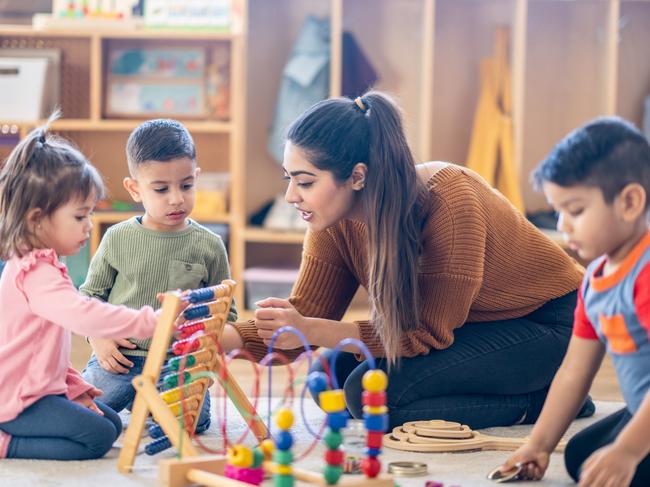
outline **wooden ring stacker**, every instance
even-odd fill
[[[419,452],[457,452],[477,450],[491,450],[514,451],[526,442],[526,438],[514,438],[490,436],[471,430],[468,426],[458,423],[439,420],[421,421],[408,422],[401,426],[394,428],[392,432],[384,435],[383,446],[400,450]],[[564,451],[567,442],[563,441],[558,444],[555,451],[559,452]]]

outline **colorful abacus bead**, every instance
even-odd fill
[[[367,432],[366,441],[366,457],[361,461],[360,468],[367,478],[373,478],[380,474],[381,468],[381,464],[378,458],[381,452],[383,434],[388,427],[388,410],[386,406],[386,395],[385,390],[388,383],[387,375],[383,371],[378,369],[366,371],[362,379],[362,385],[364,389],[362,395],[364,424]]]
[[[284,408],[277,413],[275,420],[276,424],[280,431],[275,436],[275,447],[272,456],[274,462],[273,471],[273,481],[274,487],[293,487],[294,483],[294,477],[292,471],[293,456],[290,450],[293,443],[293,439],[289,430],[293,424],[294,418],[292,411],[288,409]],[[269,451],[269,446],[263,442],[261,446],[262,451],[266,456]]]

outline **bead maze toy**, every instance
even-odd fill
[[[384,435],[384,445],[390,448],[415,452],[456,452],[482,450],[514,451],[526,442],[527,438],[516,438],[489,436],[475,431],[466,426],[459,423],[440,420],[432,420],[430,421],[418,421],[408,422],[401,426],[394,428],[391,433]],[[554,451],[562,452],[567,442],[561,441]]]
[[[176,447],[183,456],[196,456],[200,454],[189,437],[194,432],[205,396],[215,375],[226,393],[249,424],[250,429],[260,441],[268,436],[268,431],[262,419],[232,376],[228,373],[219,350],[219,341],[231,304],[235,282],[231,280],[224,280],[220,285],[191,291],[182,294],[175,292],[165,294],[161,313],[142,374],[132,380],[136,393],[130,423],[126,433],[118,461],[118,470],[124,474],[132,469],[147,417],[151,414],[157,424],[150,428],[150,435],[156,439],[145,448],[146,453],[154,454],[171,446]],[[168,361],[167,368],[168,374],[163,378],[162,387],[168,389],[160,394],[157,388],[163,365],[168,355],[169,345],[174,336],[180,338],[173,343],[171,350],[175,356]]]
[[[324,426],[328,427],[323,435],[315,434],[309,427],[302,408],[303,419],[309,432],[316,436],[315,441],[322,439],[325,447],[325,464],[322,474],[294,467],[293,438],[291,430],[294,423],[294,415],[290,407],[285,404],[275,414],[275,431],[255,449],[238,444],[228,448],[226,455],[167,459],[160,462],[160,477],[165,487],[183,487],[196,483],[212,487],[247,487],[260,484],[262,472],[273,477],[273,487],[293,487],[296,480],[317,486],[339,485],[345,487],[393,487],[394,483],[392,476],[380,473],[381,465],[378,457],[381,453],[383,434],[388,424],[386,397],[387,375],[375,366],[374,359],[360,340],[345,339],[335,349],[328,368],[332,373],[313,372],[308,377],[301,397],[302,401],[308,386],[312,392],[317,392],[321,407],[327,413]],[[357,346],[367,358],[370,368],[363,377],[364,422],[366,429],[366,458],[360,463],[364,476],[342,476],[344,453],[340,447],[343,441],[342,431],[346,426],[348,415],[343,390],[338,387],[335,371],[335,359],[341,348],[352,345]],[[311,363],[311,351],[303,335],[291,327],[283,327],[274,334],[269,343],[269,352],[261,364],[279,357],[273,350],[274,341],[281,333],[290,332],[297,334],[305,347],[305,354]],[[306,451],[311,451],[313,444]],[[271,414],[269,409],[269,423]]]

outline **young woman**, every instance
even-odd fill
[[[353,100],[341,98],[320,102],[297,119],[288,130],[283,169],[288,183],[286,198],[309,224],[299,277],[289,300],[269,298],[258,303],[255,320],[226,328],[224,347],[243,347],[257,357],[264,356],[269,338],[280,326],[291,325],[303,332],[312,345],[331,348],[346,337],[361,339],[389,374],[387,397],[391,427],[410,420],[443,419],[458,421],[476,428],[536,421],[552,379],[564,355],[571,333],[572,317],[583,269],[525,219],[507,200],[473,172],[459,166],[439,162],[416,165],[405,138],[399,109],[389,97],[375,91]],[[338,356],[335,368],[352,416],[362,416],[361,378],[368,366],[351,350]],[[340,322],[359,285],[367,289],[370,302],[370,321]],[[293,334],[283,334],[275,345],[287,355],[296,356],[300,342]],[[586,402],[582,415],[593,413],[593,402]]]

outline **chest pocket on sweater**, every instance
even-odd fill
[[[171,260],[169,263],[169,267],[167,289],[172,290],[180,289],[182,290],[199,288],[207,279],[207,270],[204,265],[195,263],[189,263],[177,260]]]

